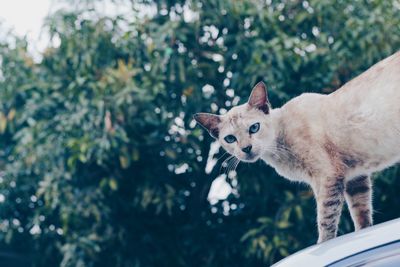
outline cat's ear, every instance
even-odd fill
[[[248,101],[248,105],[254,108],[256,108],[262,111],[266,114],[269,114],[270,106],[270,105],[267,94],[267,90],[265,84],[262,82],[260,82],[256,84],[252,90],[251,94]]]
[[[196,121],[202,126],[206,129],[207,129],[211,136],[215,138],[218,138],[219,132],[219,128],[218,126],[221,121],[220,116],[212,114],[206,113],[198,113],[193,116]]]

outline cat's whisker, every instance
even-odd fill
[[[232,155],[230,156],[226,159],[225,159],[221,165],[220,172],[220,174],[222,170],[225,169],[225,172],[229,167],[230,163],[234,158],[235,160],[235,156]]]
[[[226,167],[228,166],[228,162],[235,156],[232,155],[230,156],[222,162],[221,167],[227,168]]]
[[[229,173],[231,170],[232,166],[236,159],[234,156],[230,162],[229,160],[229,164],[226,170],[226,174],[229,175]]]
[[[216,162],[217,160],[217,162],[227,154],[227,152],[225,152],[218,158],[217,158]]]
[[[273,151],[270,151],[271,154],[275,157],[277,157],[281,162],[283,160],[282,155],[277,153]]]
[[[272,147],[267,147],[268,152],[269,152],[274,156],[278,158],[279,160],[283,160],[285,158],[282,158],[282,156],[286,156],[286,160],[288,157],[288,156],[280,152],[283,152],[281,151],[280,151],[275,147],[270,146]]]
[[[236,169],[238,165],[240,162],[239,158],[238,160],[237,158],[236,160],[233,164],[233,166],[232,171],[236,172]]]
[[[281,159],[279,160],[286,159],[291,159],[291,157],[296,158],[294,159],[300,160],[300,158],[289,149],[284,147],[267,147],[267,150],[274,153],[274,155],[279,157]]]
[[[223,166],[224,165],[226,165],[225,161],[229,159],[229,157],[225,159],[222,163],[220,168],[219,173],[221,173]],[[223,158],[227,153],[228,152],[224,152],[221,156],[216,159],[216,163],[217,162]]]
[[[236,168],[238,163],[241,161],[235,157],[229,162],[229,165],[225,173],[226,173],[226,174],[229,178],[230,173],[234,171],[235,171]]]
[[[241,161],[238,159],[234,167],[233,171],[237,172],[236,171],[236,169],[239,164]]]

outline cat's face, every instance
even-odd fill
[[[270,124],[270,107],[267,96],[265,86],[262,82],[254,87],[247,103],[233,108],[224,115],[216,115],[205,113],[199,113],[194,116],[197,122],[207,129],[212,136],[217,139],[223,148],[229,153],[242,161],[249,162],[254,162],[260,158],[271,143],[274,135],[273,130]]]

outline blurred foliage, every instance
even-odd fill
[[[319,0],[303,1],[227,1],[207,0],[132,1],[129,15],[112,17],[100,16],[93,7],[70,11],[58,11],[49,17],[45,28],[50,34],[52,42],[37,61],[27,51],[27,40],[9,36],[0,45],[0,248],[22,253],[37,266],[256,266],[272,263],[316,241],[315,205],[310,191],[306,186],[289,183],[264,164],[240,164],[237,169],[237,177],[225,178],[234,189],[227,199],[211,203],[206,198],[212,182],[221,172],[220,166],[225,156],[221,150],[213,157],[222,158],[209,174],[204,172],[212,139],[192,121],[192,114],[199,111],[223,113],[232,106],[246,100],[252,85],[261,80],[267,83],[272,104],[278,106],[305,91],[329,93],[379,60],[396,51],[400,46],[400,21],[399,2],[378,0],[340,1]],[[400,181],[398,168],[393,168],[380,175],[375,190],[376,223],[398,217]],[[352,231],[352,223],[346,211],[342,217],[340,234]]]

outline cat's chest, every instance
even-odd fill
[[[304,162],[302,162],[298,159],[287,155],[279,155],[267,154],[262,157],[262,160],[275,169],[276,172],[281,176],[293,181],[305,182],[309,182],[310,177]]]

